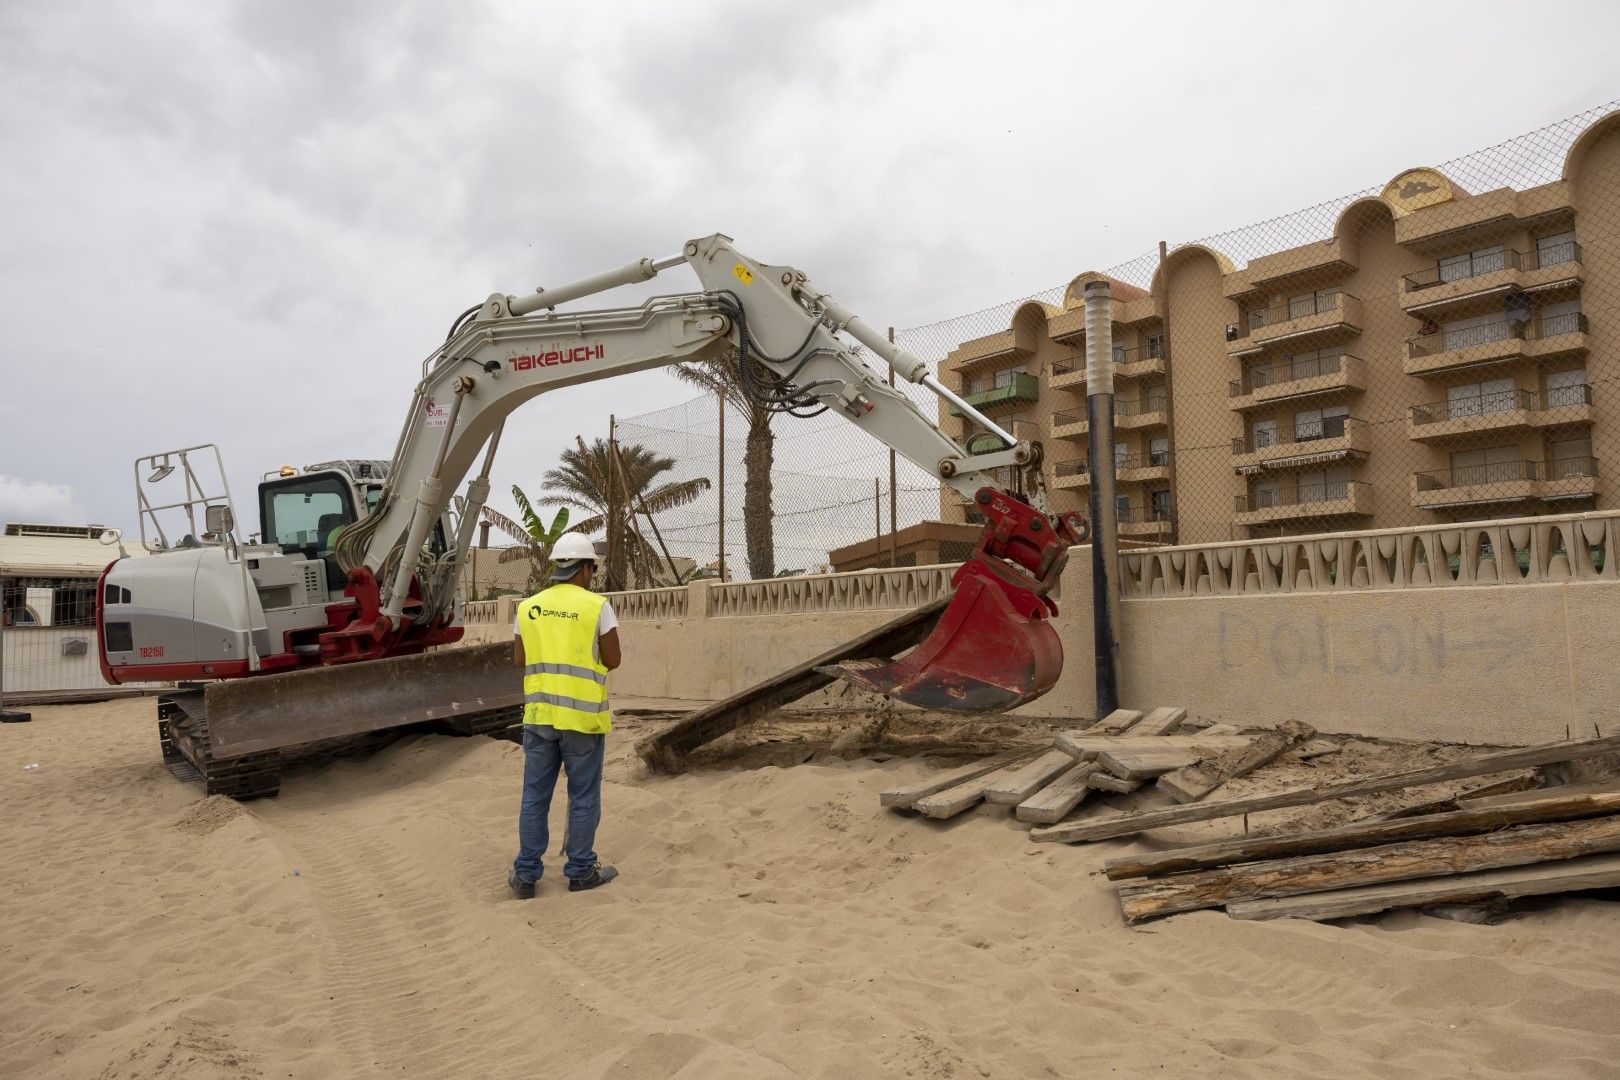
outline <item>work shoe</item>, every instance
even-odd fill
[[[516,898],[520,900],[533,899],[536,895],[536,883],[532,881],[527,881],[520,879],[515,871],[509,876],[508,883],[509,887]]]
[[[570,892],[590,890],[607,884],[619,876],[616,868],[596,863],[586,875],[569,879],[569,888]]]

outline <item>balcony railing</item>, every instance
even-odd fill
[[[1532,270],[1581,260],[1581,248],[1573,241],[1564,241],[1533,252],[1522,252],[1508,249],[1487,253],[1477,253],[1455,259],[1438,262],[1435,266],[1403,277],[1405,292],[1415,292],[1441,285],[1498,272],[1509,268]]]
[[[1054,361],[1051,366],[1051,373],[1054,378],[1060,376],[1078,372],[1083,372],[1085,368],[1085,360],[1081,357],[1065,358]]]
[[[1054,466],[1054,475],[1058,477],[1080,475],[1085,475],[1089,473],[1089,464],[1086,459],[1056,462]]]
[[[1116,520],[1122,524],[1174,524],[1175,516],[1171,510],[1149,506],[1116,510]]]
[[[1536,411],[1591,404],[1591,391],[1587,384],[1551,388],[1543,395],[1517,388],[1488,392],[1479,392],[1438,402],[1412,406],[1411,423],[1417,425],[1465,419],[1515,411]]]
[[[1275,446],[1345,437],[1351,427],[1362,423],[1361,419],[1350,416],[1330,416],[1319,420],[1282,425],[1274,432],[1264,429],[1251,432],[1247,437],[1240,437],[1232,439],[1232,453],[1237,454],[1250,454]]]
[[[1147,397],[1135,400],[1116,401],[1115,408],[1116,416],[1139,416],[1165,411],[1167,407],[1167,395],[1151,395]]]
[[[1015,403],[1029,403],[1039,399],[1039,383],[1036,377],[1024,372],[1013,372],[1006,383],[964,395],[964,400],[976,408],[985,409]],[[950,415],[961,415],[960,410],[953,406],[949,411]]]
[[[1251,331],[1273,324],[1303,318],[1337,309],[1341,306],[1341,299],[1345,294],[1339,291],[1327,291],[1292,300],[1284,304],[1250,312],[1248,316],[1248,326]]]
[[[1116,458],[1116,470],[1121,471],[1125,470],[1167,467],[1170,463],[1171,453],[1167,450],[1143,454],[1123,456]]]
[[[1545,339],[1576,332],[1587,333],[1588,324],[1584,313],[1572,312],[1543,318],[1538,324],[1502,319],[1478,325],[1408,338],[1408,355],[1412,358],[1435,355],[1443,352],[1512,339]]]
[[[1598,477],[1598,461],[1591,457],[1571,457],[1545,462],[1526,460],[1507,461],[1415,473],[1417,490],[1437,490],[1495,484],[1507,484],[1524,481],[1594,478]]]
[[[1241,514],[1264,509],[1343,501],[1350,499],[1359,491],[1367,491],[1367,485],[1360,481],[1326,481],[1285,487],[1259,489],[1248,495],[1235,496],[1234,511]]]
[[[1051,423],[1054,428],[1087,422],[1088,416],[1086,409],[1055,411],[1051,418]]]
[[[1243,379],[1229,382],[1229,397],[1246,396],[1258,388],[1337,373],[1342,370],[1345,358],[1343,354],[1306,359],[1298,359],[1254,367],[1245,372]]]

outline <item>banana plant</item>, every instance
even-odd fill
[[[506,549],[500,554],[500,562],[504,563],[520,559],[529,559],[530,571],[525,590],[531,595],[540,591],[548,582],[552,567],[551,553],[557,540],[567,531],[569,512],[567,507],[560,508],[549,523],[536,511],[531,502],[518,485],[513,485],[511,492],[520,514],[521,524],[487,507],[483,511],[485,519],[517,542],[517,546]]]

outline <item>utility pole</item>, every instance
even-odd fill
[[[877,566],[881,560],[882,540],[881,480],[874,477],[874,550],[873,565]]]
[[[718,566],[719,578],[722,582],[727,581],[725,545],[725,421],[726,401],[724,387],[717,387],[717,398],[719,414],[718,427]]]
[[[609,452],[607,486],[607,510],[606,533],[607,557],[607,591],[616,591],[625,587],[623,583],[614,580],[616,544],[616,531],[615,524],[618,518],[616,496],[616,469],[612,466],[617,457],[616,446],[616,417],[610,413],[610,430],[608,444]]]
[[[1118,708],[1117,655],[1119,628],[1119,602],[1115,581],[1118,565],[1117,541],[1116,466],[1114,447],[1114,368],[1111,325],[1112,307],[1110,287],[1106,279],[1087,282],[1084,289],[1087,377],[1087,402],[1092,542],[1094,655],[1097,718],[1106,716]]]
[[[889,451],[890,495],[890,567],[898,567],[897,547],[897,452],[891,447]],[[895,374],[893,366],[888,366],[888,383],[891,388],[895,386]],[[893,345],[895,338],[894,328],[890,326],[887,333],[888,342]]]

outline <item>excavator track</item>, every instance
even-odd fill
[[[160,746],[166,768],[180,780],[204,780],[206,794],[223,795],[242,800],[275,795],[280,789],[281,751],[270,751],[223,759],[217,758],[210,741],[207,711],[203,689],[182,684],[178,692],[158,697],[158,726]]]

